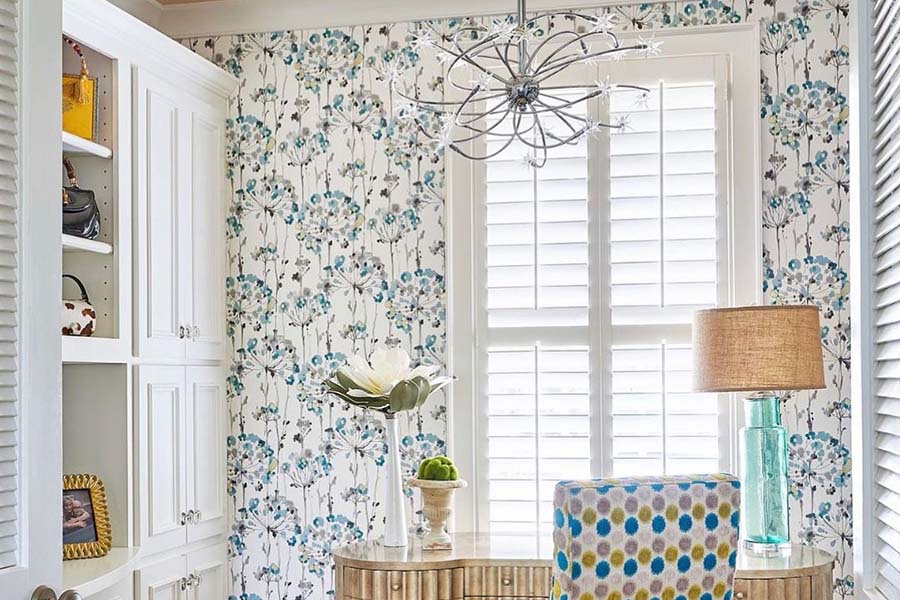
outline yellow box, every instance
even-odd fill
[[[67,132],[94,142],[97,134],[98,106],[96,94],[97,90],[97,78],[89,78],[84,82],[86,94],[86,102],[78,103],[73,99],[75,87],[82,84],[80,75],[63,74],[63,130]]]

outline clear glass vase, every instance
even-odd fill
[[[763,554],[779,551],[789,544],[788,497],[788,473],[787,432],[781,423],[779,399],[771,394],[756,394],[748,397],[745,402],[746,427],[741,430],[740,440],[744,466],[742,487],[744,494],[741,510],[743,514],[743,536],[747,549]]]

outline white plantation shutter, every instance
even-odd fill
[[[493,348],[488,351],[488,394],[489,526],[491,531],[509,533],[548,532],[552,530],[552,504],[554,484],[561,479],[590,476],[590,460],[589,353],[586,347],[533,347]]]
[[[588,325],[588,232],[587,143],[583,141],[576,145],[552,150],[543,169],[534,169],[525,164],[526,147],[519,144],[513,145],[486,164],[486,214],[487,306],[489,327],[519,327]]]
[[[551,151],[543,169],[530,168],[523,159],[528,149],[515,144],[485,164],[485,272],[487,336],[487,378],[488,519],[492,532],[530,532],[551,529],[553,486],[561,478],[590,476],[590,364],[587,340],[589,315],[588,145],[585,141]],[[577,332],[580,344],[547,334],[547,330]],[[586,108],[580,105],[572,110],[584,112]]]
[[[665,59],[596,67],[609,70],[613,80],[643,83],[653,89],[643,105],[633,92],[618,91],[607,101],[595,100],[574,109],[604,121],[629,115],[629,129],[551,151],[543,169],[531,168],[523,159],[528,150],[518,143],[476,167],[475,258],[476,325],[480,412],[486,423],[479,428],[482,470],[477,492],[481,526],[495,532],[550,532],[553,488],[557,480],[601,476],[717,471],[726,465],[728,440],[723,398],[691,392],[690,324],[694,310],[718,305],[726,277],[722,276],[726,190],[725,70],[717,59],[706,57],[689,60]],[[628,69],[628,75],[616,75],[615,69]]]
[[[900,104],[897,93],[900,64],[900,44],[897,31],[900,26],[900,0],[885,0],[874,4],[874,24],[871,97],[873,102],[871,176],[874,187],[874,219],[872,284],[874,288],[873,316],[874,336],[874,473],[874,545],[875,561],[874,586],[888,598],[900,598],[900,168]]]
[[[17,565],[17,522],[18,518],[17,465],[17,425],[18,383],[17,362],[17,219],[18,173],[17,152],[18,116],[17,2],[13,0],[0,0],[0,569]]]
[[[636,91],[613,91],[610,102],[611,119],[627,118],[628,128],[610,134],[610,224],[611,300],[613,324],[679,323],[689,323],[695,310],[717,305],[717,208],[715,102],[715,86],[711,81],[693,85],[667,85],[661,81],[654,85],[643,103]]]
[[[611,119],[627,119],[628,127],[609,135],[609,263],[611,362],[611,474],[618,475],[712,472],[720,469],[720,432],[726,425],[718,395],[691,393],[690,323],[694,311],[719,305],[720,263],[719,215],[724,196],[721,178],[716,176],[726,147],[724,131],[717,131],[717,102],[723,111],[724,89],[717,90],[715,64],[690,66],[694,73],[685,80],[659,78],[648,84],[648,96],[632,90],[614,90],[608,105]]]

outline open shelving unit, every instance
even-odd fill
[[[61,233],[63,273],[72,274],[82,281],[97,315],[97,327],[92,337],[61,336],[63,368],[63,471],[67,474],[90,473],[101,477],[108,499],[114,547],[106,557],[63,561],[63,589],[72,589],[86,598],[123,583],[131,575],[141,554],[134,535],[133,397],[132,366],[135,360],[132,346],[131,161],[131,90],[127,63],[116,59],[114,50],[98,50],[105,47],[104,41],[88,39],[90,35],[68,30],[64,21],[64,29],[84,50],[92,77],[97,79],[97,135],[93,141],[62,131],[62,154],[73,162],[80,187],[94,192],[100,210],[101,232],[95,241]],[[65,73],[78,73],[80,66],[76,54],[60,39]],[[64,280],[63,298],[75,298],[80,294],[74,283]],[[60,163],[63,186],[69,183]]]

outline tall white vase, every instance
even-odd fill
[[[399,448],[399,440],[397,419],[393,416],[387,414],[385,419],[386,429],[386,437],[388,449],[386,464],[387,475],[385,499],[385,516],[384,547],[404,547],[408,545],[407,523],[405,513],[405,498],[403,494]]]

